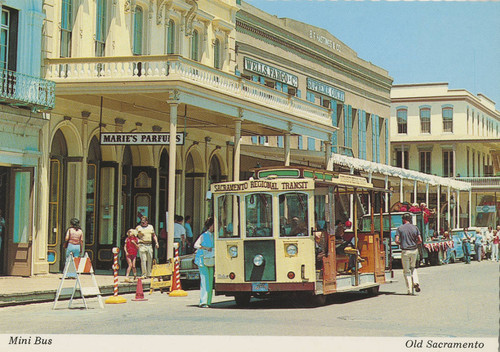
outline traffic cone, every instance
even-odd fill
[[[178,245],[176,242],[174,245],[174,270],[173,274],[171,290],[169,293],[170,296],[177,297],[183,297],[187,296],[187,292],[183,290],[182,290],[181,286],[180,277],[180,261],[178,253]]]
[[[138,278],[136,291],[136,295],[134,299],[131,300],[134,301],[146,301],[149,299],[145,299],[144,296],[142,282],[141,278]]]

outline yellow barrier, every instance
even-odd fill
[[[150,294],[152,294],[155,289],[159,289],[162,294],[164,289],[169,290],[172,285],[173,266],[170,258],[167,264],[157,264],[154,262],[152,267],[150,289]]]

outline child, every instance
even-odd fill
[[[136,280],[137,275],[136,264],[136,260],[138,249],[138,239],[136,236],[136,231],[133,229],[129,229],[127,233],[127,237],[125,241],[125,250],[126,258],[128,265],[128,267],[126,271],[126,275],[125,282],[130,282],[129,275],[132,268],[134,275],[134,280]]]

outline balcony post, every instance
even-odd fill
[[[449,185],[447,188],[447,223],[450,230],[452,224],[450,223],[451,215],[451,209],[450,204],[451,200],[450,187]]]
[[[429,183],[426,183],[426,202],[425,202],[427,207],[430,207],[429,202]]]
[[[414,184],[414,196],[413,203],[417,203],[417,193],[418,189],[417,186],[417,182],[415,179]]]
[[[290,151],[290,132],[286,132],[284,136],[284,165],[286,166],[290,166],[290,158],[291,160]]]
[[[241,108],[239,112],[240,117],[235,122],[234,152],[233,180],[234,181],[239,181],[240,177],[240,162],[241,140],[241,124],[243,115],[243,111]],[[233,213],[232,215],[233,219],[233,235],[239,235],[239,229],[238,206],[238,202],[237,197],[233,197],[233,205],[232,203]]]
[[[385,193],[385,212],[388,213],[389,211],[389,193]],[[385,178],[385,189],[387,190],[389,186],[389,182],[388,175],[386,175]]]
[[[176,170],[176,146],[175,139],[177,128],[177,112],[179,101],[179,96],[177,91],[170,92],[170,98],[167,102],[170,104],[170,124],[169,131],[170,135],[169,154],[168,186],[168,214],[167,225],[168,240],[167,249],[167,258],[170,258],[174,256],[174,251],[173,247],[174,243],[174,227],[175,205],[175,192]]]
[[[403,186],[403,179],[404,178],[400,177],[400,203],[403,203],[404,200],[404,196],[403,191],[404,193]]]
[[[326,141],[325,144],[325,162],[326,170],[332,171],[333,169],[333,160],[332,145],[330,141]]]
[[[460,191],[458,188],[456,191],[456,214],[457,218],[456,223],[456,228],[459,228],[460,226]]]
[[[472,189],[473,188],[469,189],[469,202],[468,206],[469,210],[469,218],[468,225],[469,227],[472,226]]]
[[[435,230],[440,231],[440,211],[441,211],[440,206],[440,199],[441,187],[439,183],[437,186],[437,229]]]

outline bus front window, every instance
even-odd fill
[[[308,236],[308,198],[307,194],[299,193],[288,193],[280,195],[279,200],[280,222],[280,237],[293,236]]]
[[[246,195],[245,199],[246,221],[246,237],[272,237],[273,232],[272,229],[272,196],[268,194],[258,193]]]
[[[225,195],[217,198],[217,229],[219,238],[232,238],[239,237],[239,225],[240,221],[239,196],[231,195]]]

